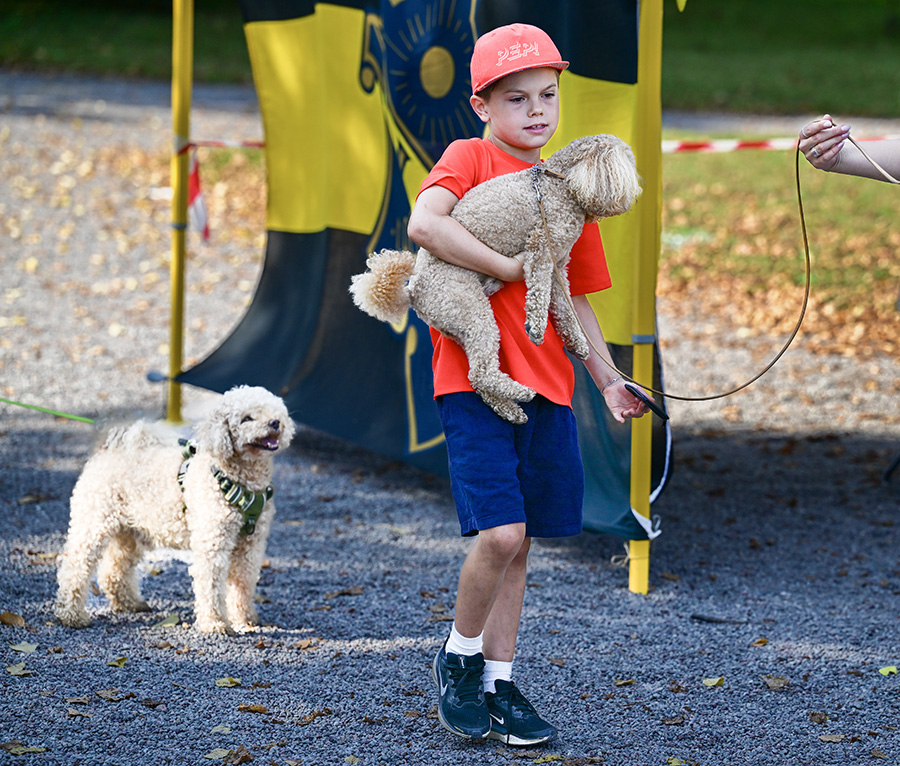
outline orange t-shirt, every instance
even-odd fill
[[[535,345],[524,330],[526,283],[518,280],[505,285],[489,298],[500,333],[500,368],[515,380],[555,403],[570,407],[574,388],[574,372],[561,340],[550,322],[542,345]],[[422,184],[420,192],[434,185],[444,187],[460,199],[471,188],[493,177],[530,168],[531,164],[506,153],[487,140],[473,138],[457,140],[450,144]],[[567,269],[572,295],[588,294],[608,288],[611,283],[598,227],[595,223],[586,225],[582,235],[573,247]],[[468,380],[468,360],[460,345],[432,328],[434,389],[435,396],[473,390]]]

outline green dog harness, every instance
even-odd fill
[[[244,535],[250,535],[254,533],[256,525],[265,507],[266,502],[274,495],[274,489],[270,484],[264,491],[252,491],[232,480],[220,469],[213,465],[211,471],[225,497],[226,501],[240,512],[244,520],[240,533]],[[179,469],[177,478],[183,492],[183,482],[190,460],[196,453],[196,442],[182,439],[178,442],[183,448],[184,461]]]

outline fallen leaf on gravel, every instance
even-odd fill
[[[135,693],[131,692],[120,695],[118,688],[113,688],[95,691],[95,694],[105,700],[111,702],[118,702],[135,697]]]
[[[879,669],[879,673],[885,676],[893,675],[898,673],[898,670],[896,666],[888,666]]]
[[[227,734],[231,732],[230,728],[224,725],[218,725],[210,729],[211,733],[220,733]]]
[[[886,759],[888,756],[877,748],[874,748],[871,753],[874,758],[882,759]]]
[[[786,677],[782,675],[765,675],[760,677],[765,683],[768,689],[775,691],[783,689],[789,686],[790,680]]]
[[[223,759],[225,764],[229,764],[229,766],[234,766],[250,762],[254,759],[252,755],[245,746],[239,745],[237,749],[231,752]]]
[[[34,753],[47,752],[48,748],[40,746],[30,746],[24,745],[20,740],[14,740],[0,744],[0,749],[10,753],[12,755],[20,755],[30,753]]]
[[[241,684],[241,678],[226,677],[215,679],[215,685],[218,687],[230,688],[240,686]]]
[[[125,665],[127,661],[127,657],[124,656],[117,658],[106,663],[108,666],[121,668]]]
[[[174,627],[178,625],[180,621],[180,618],[178,614],[173,613],[168,616],[161,621],[160,621],[150,627],[157,628]]]
[[[303,726],[309,725],[311,723],[319,717],[328,716],[332,714],[331,708],[327,708],[320,709],[316,709],[305,716],[298,722],[298,725]]]
[[[672,581],[676,581],[676,582],[681,580],[680,576],[676,574],[668,572],[662,572],[660,576],[664,579]]]
[[[839,743],[843,741],[846,737],[846,735],[838,734],[825,734],[819,736],[819,739],[824,742],[831,743]]]
[[[232,751],[227,749],[221,748],[216,748],[201,757],[205,759],[212,760],[221,760],[228,756]]]
[[[635,684],[637,679],[618,679],[614,680],[614,684],[616,687],[620,687]]]
[[[154,700],[150,698],[146,698],[141,700],[141,704],[146,707],[153,709],[165,705],[165,701],[159,700]]]
[[[668,766],[686,766],[686,763],[680,759],[676,757],[667,758],[666,762]]]
[[[562,667],[565,665],[565,659],[559,658],[548,658],[548,662],[555,665],[555,666]]]
[[[684,714],[680,714],[674,718],[662,719],[662,723],[665,725],[679,725],[684,723]]]
[[[262,705],[256,704],[251,705],[245,704],[240,704],[237,709],[240,712],[250,712],[254,713],[263,714],[268,713],[268,708]]]
[[[341,596],[354,596],[361,595],[365,590],[360,586],[355,586],[324,594],[326,599],[332,599]]]
[[[20,615],[5,610],[0,616],[0,624],[16,627],[25,627],[25,620]]]
[[[764,636],[751,643],[751,646],[757,647],[761,647],[767,645],[768,641]]]
[[[702,679],[703,686],[711,687],[716,687],[724,685],[724,677],[714,677],[710,678],[706,678]]]
[[[32,653],[38,648],[38,644],[33,644],[26,642],[22,642],[10,646],[11,650],[23,653]]]
[[[346,757],[345,756],[344,761],[352,766],[354,766],[359,763],[360,758],[350,755]]]
[[[406,718],[418,718],[422,716],[422,712],[415,710],[407,710],[403,713]]]
[[[64,701],[69,704],[89,704],[89,697],[84,696],[82,697],[68,697],[64,698]]]
[[[6,670],[10,675],[23,677],[32,675],[34,673],[30,670],[26,670],[24,661],[10,666],[7,666]]]
[[[536,764],[545,763],[562,760],[564,756],[557,754],[548,754],[537,759],[532,762]]]
[[[322,639],[320,638],[307,638],[301,640],[294,644],[294,648],[303,651],[311,649],[317,648]]]
[[[818,724],[825,724],[828,720],[828,715],[823,712],[811,712],[808,714],[811,722]]]

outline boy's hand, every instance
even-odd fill
[[[621,379],[601,390],[607,405],[614,418],[622,424],[628,419],[641,417],[649,412],[649,408],[638,398],[633,395],[625,389],[626,380]],[[654,398],[648,394],[648,398]]]
[[[511,282],[522,281],[525,279],[524,268],[524,262],[527,256],[527,252],[523,251],[509,259],[512,263],[511,278],[505,280],[503,281]]]

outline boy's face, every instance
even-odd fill
[[[559,112],[558,70],[551,68],[537,68],[507,75],[495,84],[487,99],[476,95],[471,97],[471,105],[478,115],[490,128],[490,140],[508,153],[528,162],[537,162],[540,158],[540,150],[550,139],[558,126]]]

